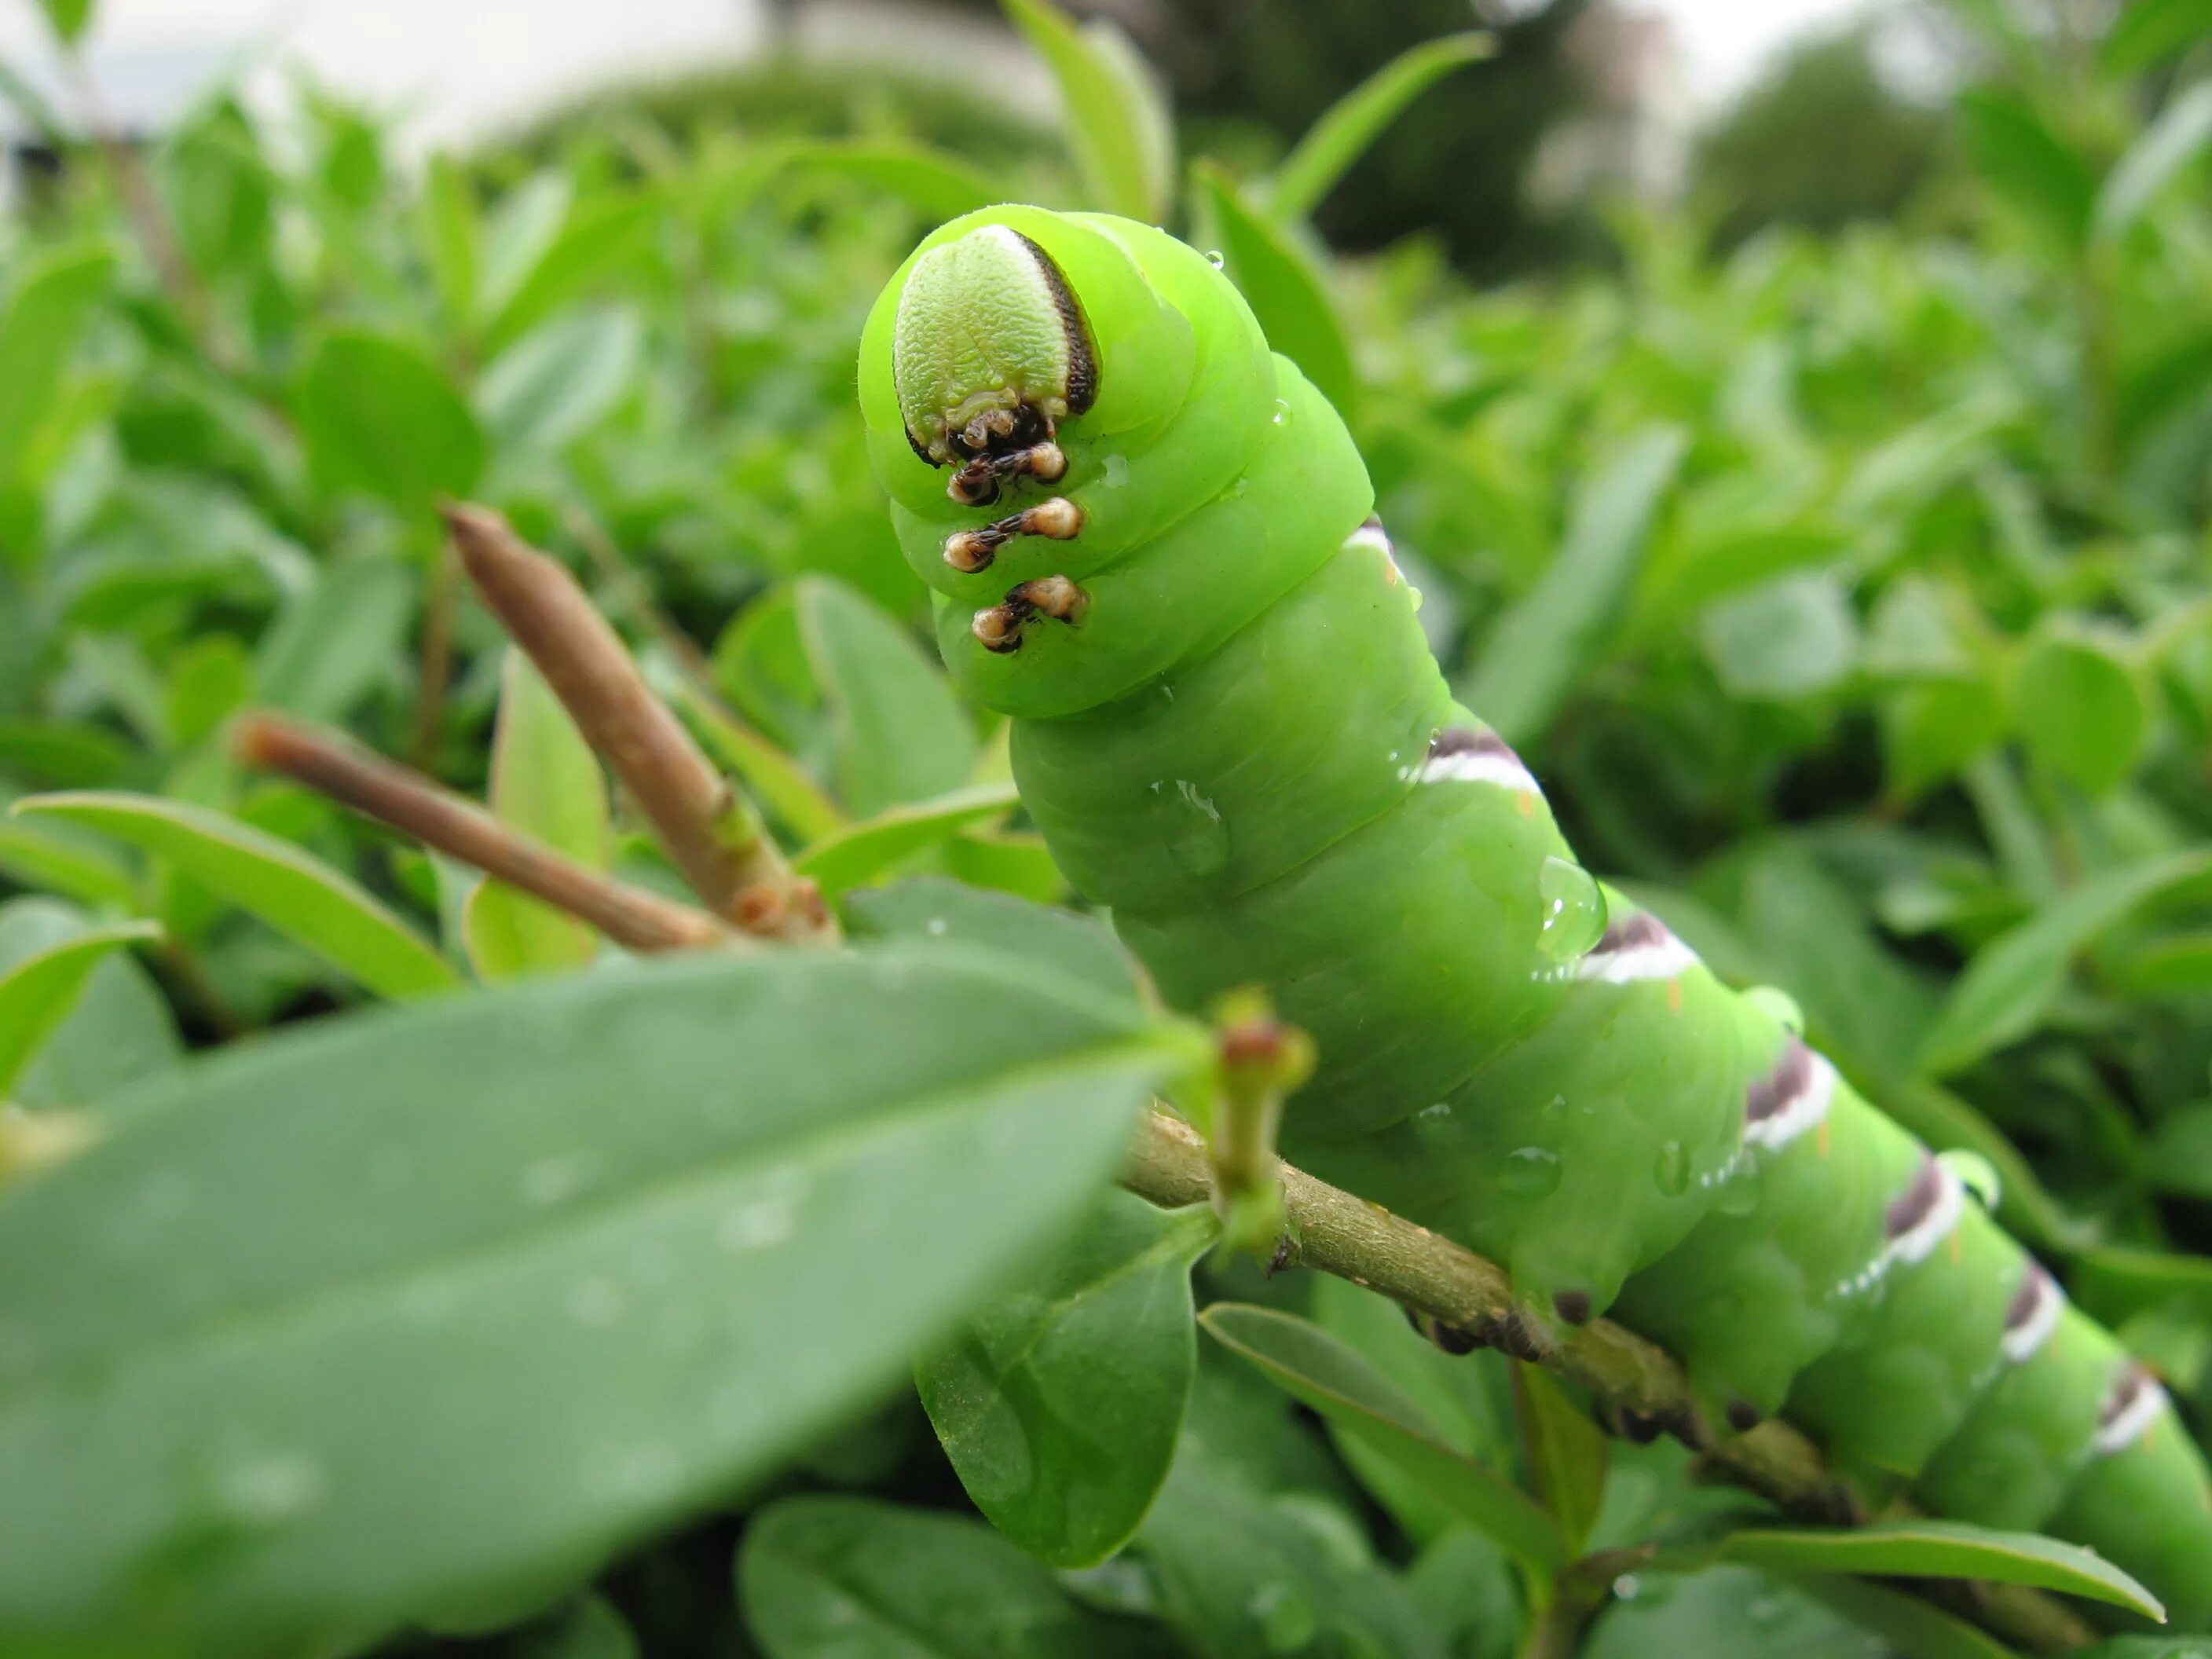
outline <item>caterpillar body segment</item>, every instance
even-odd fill
[[[861,358],[860,402],[905,559],[933,591],[945,665],[968,694],[1013,718],[1012,757],[1025,803],[1075,888],[1103,908],[1171,1002],[1191,1008],[1255,981],[1319,1045],[1319,1067],[1290,1104],[1281,1139],[1292,1160],[1502,1261],[1520,1308],[1501,1340],[1531,1352],[1609,1309],[1683,1358],[1710,1433],[1741,1431],[1780,1411],[1818,1435],[1839,1464],[1967,1521],[2047,1530],[2094,1547],[2148,1582],[2187,1624],[2212,1623],[2212,1487],[2161,1389],[1985,1216],[1945,1164],[1856,1094],[1764,995],[1729,990],[1656,919],[1598,884],[1574,860],[1528,766],[1449,690],[1427,647],[1350,434],[1291,363],[1271,353],[1243,301],[1206,260],[1156,230],[1109,217],[1005,206],[936,231],[902,266],[869,317]]]

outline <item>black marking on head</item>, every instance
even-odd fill
[[[1893,1243],[1914,1231],[1935,1212],[1943,1197],[1943,1172],[1932,1154],[1926,1154],[1906,1190],[1887,1206],[1885,1216],[1885,1239]]]
[[[1501,757],[1519,764],[1518,756],[1504,740],[1494,732],[1468,728],[1447,728],[1437,732],[1430,742],[1428,754],[1432,760],[1463,754],[1474,754]]]
[[[1589,1293],[1580,1289],[1559,1291],[1553,1297],[1554,1309],[1561,1319],[1570,1325],[1578,1327],[1588,1325],[1594,1314],[1593,1301]]]
[[[1727,1408],[1727,1419],[1732,1430],[1740,1434],[1747,1433],[1758,1427],[1764,1419],[1764,1413],[1750,1401],[1739,1397],[1730,1401]]]
[[[1069,367],[1066,396],[1071,417],[1085,412],[1095,401],[1098,376],[1097,356],[1087,320],[1062,270],[1050,255],[1033,240],[1016,231],[1015,234],[1036,261],[1061,319],[1068,346]]]
[[[1811,1079],[1812,1053],[1801,1038],[1792,1036],[1771,1073],[1747,1085],[1743,1115],[1747,1124],[1756,1125],[1784,1113],[1802,1094]]]

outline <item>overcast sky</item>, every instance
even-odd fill
[[[306,62],[322,78],[373,103],[409,110],[418,143],[495,125],[609,80],[651,75],[742,52],[757,40],[757,0],[98,0],[94,64],[114,103],[131,114],[160,114],[180,95],[240,59],[268,64],[273,55]],[[1832,26],[1864,0],[1631,0],[1673,18],[1685,52],[1692,89],[1700,101],[1725,98],[1793,33],[1810,26]],[[0,0],[0,55],[20,64],[35,54],[44,33],[33,0]]]

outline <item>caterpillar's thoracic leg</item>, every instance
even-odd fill
[[[1065,497],[1055,497],[974,530],[958,532],[947,538],[943,552],[946,563],[964,573],[979,572],[993,564],[998,549],[1017,536],[1033,535],[1056,540],[1072,539],[1080,532],[1084,519],[1083,509]]]
[[[1019,649],[1024,625],[1032,616],[1041,615],[1071,624],[1081,621],[1090,602],[1083,589],[1063,574],[1029,580],[1009,590],[1001,604],[977,611],[970,625],[975,638],[991,651],[1006,653]]]
[[[963,465],[947,483],[947,494],[952,501],[967,507],[988,506],[997,500],[1004,486],[1025,475],[1046,483],[1056,482],[1065,475],[1067,465],[1066,455],[1057,444],[1048,441],[1010,452],[981,456]]]

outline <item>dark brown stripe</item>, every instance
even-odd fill
[[[1671,941],[1673,935],[1656,916],[1645,912],[1634,912],[1617,921],[1609,922],[1596,945],[1588,954],[1594,957],[1636,949],[1662,945]]]
[[[2034,1317],[2050,1288],[2050,1275],[2039,1265],[2031,1264],[2008,1306],[2004,1318],[2004,1328],[2008,1334],[2025,1328]]]
[[[2135,1407],[2148,1390],[2156,1386],[2156,1380],[2148,1370],[2138,1362],[2128,1361],[2107,1393],[2099,1412],[2099,1428],[2108,1429]]]
[[[1519,765],[1518,757],[1504,740],[1493,732],[1467,728],[1449,728],[1437,732],[1429,745],[1429,757],[1435,759],[1469,753],[1504,757]]]
[[[1943,1188],[1942,1170],[1932,1154],[1923,1154],[1923,1159],[1913,1179],[1903,1194],[1889,1204],[1885,1217],[1885,1237],[1892,1243],[1910,1233],[1932,1213],[1941,1201]]]
[[[1752,1083],[1746,1091],[1744,1115],[1747,1124],[1759,1124],[1783,1112],[1802,1094],[1811,1079],[1812,1053],[1802,1039],[1792,1036],[1770,1074]]]
[[[1090,331],[1079,305],[1062,270],[1048,253],[1035,241],[1018,231],[1014,233],[1035,258],[1060,316],[1069,353],[1066,398],[1070,416],[1085,413],[1095,401],[1097,382],[1097,361]]]

